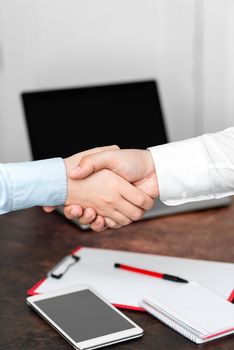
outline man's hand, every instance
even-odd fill
[[[81,180],[75,180],[68,178],[68,196],[65,205],[69,205],[78,203],[83,208],[92,208],[96,210],[97,214],[115,221],[119,225],[123,226],[127,225],[131,222],[140,219],[145,211],[151,208],[154,200],[143,191],[137,188],[115,173],[107,169],[103,169]],[[65,159],[65,165],[67,162]]]
[[[78,166],[70,172],[69,176],[73,179],[80,179],[85,178],[93,173],[103,169],[108,169],[114,172],[129,182],[142,189],[146,193],[153,198],[159,197],[159,193],[155,166],[150,151],[146,150],[128,149],[115,149],[113,150],[106,150],[102,152],[85,155],[82,158]]]
[[[150,151],[146,150],[138,150],[132,149],[120,150],[109,150],[84,156],[76,168],[70,172],[70,177],[73,179],[82,179],[102,169],[108,169],[114,172],[146,193],[153,199],[159,197],[159,192],[156,172],[153,160]],[[96,231],[101,231],[108,227],[120,227],[113,220],[105,219],[99,215],[94,222],[87,216],[91,217],[90,213],[86,211],[83,215],[80,216],[80,222],[86,224],[91,224],[91,228]],[[65,207],[65,213],[68,218],[72,218],[72,211],[74,207]]]
[[[71,170],[73,170],[84,156],[94,154],[92,153],[97,153],[108,150],[117,150],[120,148],[116,145],[110,145],[112,146],[107,146],[94,148],[86,151],[81,152],[67,158],[66,159],[66,166],[67,178]],[[74,218],[74,217],[78,218],[82,216],[83,212],[83,208],[79,205],[77,204],[70,208],[71,214],[70,218]],[[88,217],[88,219],[93,221],[96,217],[96,212],[93,208],[89,208],[85,210],[86,220]],[[44,206],[43,209],[45,212],[49,213],[55,210],[56,208],[57,207]]]

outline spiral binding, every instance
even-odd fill
[[[162,309],[151,304],[145,300],[140,301],[140,306],[146,310],[146,311],[165,324],[190,340],[196,343],[203,343],[204,341],[203,339],[199,337],[198,332],[194,329],[193,328],[186,325],[181,321],[175,318]]]

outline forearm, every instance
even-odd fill
[[[35,206],[43,206],[41,205],[54,206],[64,204],[67,194],[67,185],[66,170],[64,162],[61,158],[53,158],[53,159],[37,161],[17,163],[0,164],[0,214],[2,214],[13,210],[17,210]]]
[[[234,127],[215,134],[206,134],[199,137],[178,142],[170,143],[160,146],[149,148],[153,157],[157,174],[159,188],[160,198],[166,205],[176,205],[188,202],[222,197],[234,194]]]

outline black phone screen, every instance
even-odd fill
[[[35,305],[40,309],[54,322],[69,336],[76,342],[80,342],[118,332],[134,328],[134,326],[103,301],[89,289],[82,290],[34,302]]]

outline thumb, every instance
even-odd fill
[[[85,178],[93,173],[103,169],[110,169],[110,171],[113,167],[113,158],[114,152],[117,152],[117,150],[112,150],[114,151],[105,151],[98,153],[88,155],[83,157],[80,162],[78,167],[77,167],[71,171],[69,175],[71,179],[81,179]]]
[[[56,208],[55,206],[44,206],[42,207],[45,212],[49,213],[53,212]]]

